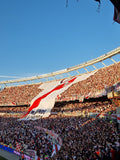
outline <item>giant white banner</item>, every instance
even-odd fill
[[[73,84],[86,79],[95,73],[97,71],[89,73],[76,77],[74,77],[70,79],[66,79],[59,81],[50,82],[46,83],[44,83],[39,87],[44,90],[38,94],[40,95],[38,95],[32,100],[31,105],[28,110],[28,112],[21,118],[25,120],[33,119],[31,120],[38,119],[44,117],[48,117],[50,115],[51,111],[51,110],[54,106],[56,97],[62,93],[69,88]]]

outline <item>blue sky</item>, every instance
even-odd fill
[[[110,0],[102,0],[99,13],[97,10],[99,4],[93,0],[79,0],[77,3],[77,0],[68,0],[69,3],[66,9],[66,0],[0,0],[0,53],[1,57],[0,66],[0,76],[6,76],[24,77],[28,77],[52,72],[74,66],[102,55],[120,46],[120,24],[116,23],[117,22],[113,23],[113,18],[114,8]],[[0,77],[0,82],[9,78],[6,77],[2,78]]]

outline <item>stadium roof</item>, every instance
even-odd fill
[[[93,71],[98,69],[101,68],[111,65],[110,61],[108,65],[105,64],[108,62],[104,61],[109,59],[112,63],[117,63],[117,61],[113,57],[120,54],[120,47],[117,48],[99,57],[83,63],[78,65],[61,70],[50,73],[39,75],[34,76],[32,77],[24,78],[13,80],[1,81],[0,84],[1,88],[8,86],[13,86],[26,84],[37,83],[48,81],[56,80],[68,77],[84,74],[84,73]],[[117,60],[118,60],[119,63],[119,57]],[[99,64],[97,67],[98,62]]]

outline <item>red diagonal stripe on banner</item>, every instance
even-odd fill
[[[40,103],[40,101],[49,95],[53,92],[63,88],[68,85],[72,83],[76,78],[75,76],[74,78],[70,80],[66,83],[61,84],[56,87],[47,93],[36,99],[30,107],[28,111],[22,118],[23,118],[29,114],[31,110],[34,110],[32,109],[37,108]]]

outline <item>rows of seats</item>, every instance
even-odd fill
[[[99,116],[94,118],[89,115],[89,113],[110,113],[108,114],[116,113],[116,107],[114,103],[111,103],[111,101],[104,97],[93,101],[87,100],[83,102],[76,101],[70,102],[56,103],[52,111],[54,113],[48,117],[32,121],[32,120],[27,121],[23,120],[21,121],[17,121],[20,115],[27,111],[28,107],[23,105],[26,105],[29,97],[31,101],[42,90],[38,88],[41,84],[32,84],[34,85],[29,85],[12,87],[8,87],[0,92],[0,113],[6,113],[4,114],[0,114],[0,143],[11,147],[16,149],[16,144],[19,143],[22,149],[25,154],[30,149],[35,150],[38,157],[45,159],[46,155],[48,159],[57,160],[88,160],[107,159],[118,160],[120,156],[120,131],[118,130],[117,123],[109,119],[101,118]],[[99,90],[112,85],[119,81],[120,81],[120,62],[111,66],[103,68],[97,71],[94,75],[83,81],[77,83],[73,85],[69,88],[65,92],[61,94],[61,98],[72,96],[72,94],[86,95],[91,91]],[[53,143],[47,139],[47,133],[42,130],[39,130],[37,127],[45,128],[53,131],[61,137],[62,141],[62,145],[60,150],[52,158]],[[17,106],[12,106],[11,102],[15,102]],[[3,105],[7,104],[7,106]]]
[[[33,84],[31,85],[25,85],[17,86],[7,87],[3,89],[0,93],[0,106],[7,105],[5,106],[16,105],[29,105],[32,99],[43,90],[39,89],[39,86],[42,84]]]
[[[107,99],[103,101],[97,101],[95,98],[95,101],[91,102],[86,102],[80,103],[77,101],[73,103],[74,102],[66,102],[65,104],[65,101],[63,106],[59,103],[60,104],[56,106],[55,104],[55,106],[52,110],[53,113],[57,113],[57,115],[63,115],[67,116],[68,114],[68,116],[72,115],[70,116],[79,115],[88,115],[89,117],[90,113],[94,113],[98,114],[101,113],[105,113],[103,114],[110,112],[108,111],[112,111],[113,114],[116,110],[116,106],[115,105],[111,103],[111,101]]]
[[[89,116],[85,116],[75,115],[75,111],[76,112],[82,111],[85,115],[89,112],[95,112],[102,113],[100,112],[109,113],[107,112],[115,113],[116,107],[108,100],[104,100],[99,101],[87,102],[79,103],[81,102],[73,102],[65,103],[58,107],[57,105],[53,110],[59,114],[49,116],[48,118],[39,119],[35,121],[16,121],[18,120],[11,117],[8,118],[3,116],[0,117],[0,142],[12,147],[12,148],[16,149],[16,143],[19,143],[24,153],[27,153],[27,150],[32,149],[30,150],[35,150],[37,154],[40,158],[45,159],[45,156],[50,157],[47,159],[58,160],[62,159],[65,160],[74,160],[72,159],[81,160],[89,160],[87,159],[96,160],[99,156],[99,159],[105,159],[109,158],[110,159],[113,152],[116,159],[120,156],[120,133],[117,129],[116,124],[110,120],[107,120],[103,118],[95,117],[97,118],[92,118]],[[38,129],[39,127],[48,129],[53,131],[61,137],[62,141],[62,145],[60,151],[56,153],[53,157],[51,157],[52,151],[52,143],[47,138],[47,133],[42,131]],[[69,116],[63,113],[70,111],[72,114]]]
[[[61,94],[61,99],[64,99],[66,97],[71,97],[73,94],[78,95],[83,95],[85,96],[91,92],[95,92],[103,89],[106,87],[109,87],[120,81],[120,61],[119,63],[103,68],[99,69],[95,74],[91,76],[87,79],[77,83],[73,85],[67,90],[65,92]]]
[[[84,95],[84,96],[91,92],[95,92],[104,88],[107,87],[111,86],[117,82],[120,81],[120,63],[117,63],[112,65],[98,70],[96,73],[85,80],[84,80],[73,85],[69,88],[63,93],[61,95],[61,99],[63,99],[66,97],[70,97],[74,95]],[[31,85],[24,85],[11,87],[7,87],[3,89],[0,93],[0,106],[5,105],[21,105],[30,104],[31,100],[43,90],[38,87],[42,84],[33,84]]]
[[[70,116],[81,115],[88,115],[88,117],[91,112],[94,113],[98,113],[98,114],[102,112],[103,113],[107,113],[112,110],[112,112],[116,110],[116,106],[114,105],[107,99],[108,100],[100,101],[91,102],[87,102],[79,103],[78,101],[76,102],[69,102],[59,103],[59,105],[56,103],[54,107],[51,112],[51,117],[55,117],[55,115],[54,113],[58,113],[56,114],[57,116],[60,115]],[[9,117],[20,118],[27,112],[29,107],[27,106],[11,106],[7,107],[0,107],[0,115],[3,117],[4,114],[4,117]]]

